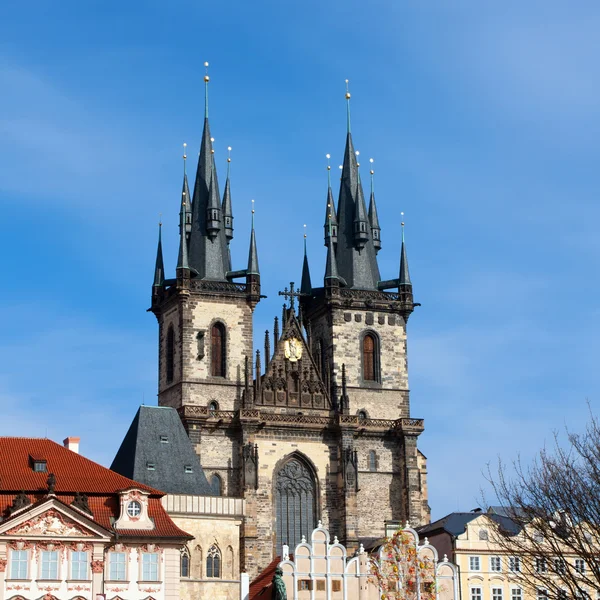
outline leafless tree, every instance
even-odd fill
[[[509,518],[494,518],[499,525],[493,540],[507,557],[507,564],[515,579],[533,596],[564,600],[571,598],[584,600],[588,598],[600,599],[600,422],[592,414],[584,433],[577,434],[567,431],[565,441],[555,434],[552,446],[541,450],[530,465],[524,465],[519,458],[509,466],[500,460],[496,469],[488,465],[488,479],[500,506],[492,511]]]

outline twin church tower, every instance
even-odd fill
[[[261,297],[261,280],[254,224],[251,231],[247,266],[234,270],[229,249],[235,235],[228,168],[223,197],[220,193],[207,109],[192,196],[184,173],[179,219],[179,253],[174,277],[166,278],[159,236],[151,308],[159,323],[159,405],[177,409],[215,494],[245,498],[246,512],[240,531],[241,565],[253,576],[280,554],[284,543],[292,548],[320,522],[350,548],[366,545],[385,534],[386,525],[408,522],[415,525],[429,522],[425,458],[416,446],[424,420],[411,418],[407,369],[406,322],[415,307],[404,240],[397,279],[382,280],[376,259],[382,244],[374,193],[367,208],[348,117],[346,143],[337,210],[330,182],[327,190],[324,229],[327,257],[322,284],[313,286],[305,249],[300,290],[285,290],[287,302],[280,319],[276,316],[272,333],[266,332],[263,351],[253,349],[253,311]],[[207,97],[209,77],[204,78]]]

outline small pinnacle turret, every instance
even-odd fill
[[[247,275],[260,275],[258,257],[255,234],[254,221],[254,208],[252,208],[252,216],[251,231],[249,253]]]
[[[307,255],[307,245],[306,234],[304,234],[304,254],[303,263],[300,293],[310,295],[312,291],[312,287],[309,266]]]
[[[230,187],[230,175],[231,155],[230,157],[231,147],[228,147],[227,170],[227,175],[222,205],[222,212],[225,228],[225,234],[228,245],[233,238],[233,217],[231,196]]]
[[[360,174],[358,174],[358,182],[354,221],[353,236],[355,245],[358,250],[362,250],[366,244],[370,240],[369,229],[370,227],[362,185],[360,178]]]
[[[156,258],[154,276],[154,280],[153,287],[156,288],[162,287],[165,279],[164,274],[164,267],[162,245],[162,223],[159,223],[159,232]]]
[[[371,187],[368,214],[370,224],[373,243],[376,253],[378,253],[381,249],[381,238],[380,231],[381,233],[376,205],[374,191],[374,171],[372,166],[370,171],[371,181]],[[370,159],[371,166],[374,159]]]
[[[185,227],[186,211],[185,211],[182,202],[182,209],[180,212],[180,239],[179,250],[178,255],[177,270],[184,269],[189,270],[188,248],[186,236],[185,231]]]
[[[192,213],[191,198],[189,190],[186,167],[187,159],[187,145],[185,142],[183,145],[184,150],[183,155],[183,178],[182,193],[180,215],[184,214],[183,223],[185,224],[186,240],[189,240],[189,236],[191,231],[192,217]],[[180,217],[180,231],[182,225]]]
[[[404,233],[404,222],[402,222],[402,236],[401,255],[399,277],[399,285],[402,286],[410,285],[412,288],[412,284],[410,278],[408,262],[406,250],[405,238]]]
[[[324,244],[327,248],[330,236],[331,236],[333,243],[336,244],[338,236],[338,227],[336,211],[331,185],[331,167],[329,163],[327,167],[328,177],[328,187],[324,228]],[[331,155],[327,154],[328,164]]]

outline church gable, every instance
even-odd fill
[[[265,374],[255,382],[255,405],[260,406],[287,407],[296,409],[313,410],[331,410],[331,405],[328,393],[303,335],[299,324],[293,310],[287,308],[284,313],[285,319],[281,336],[278,341],[272,357],[266,366]]]

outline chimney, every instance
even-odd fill
[[[79,449],[80,437],[68,437],[63,440],[63,443],[64,447],[70,450],[75,453],[79,454]]]

